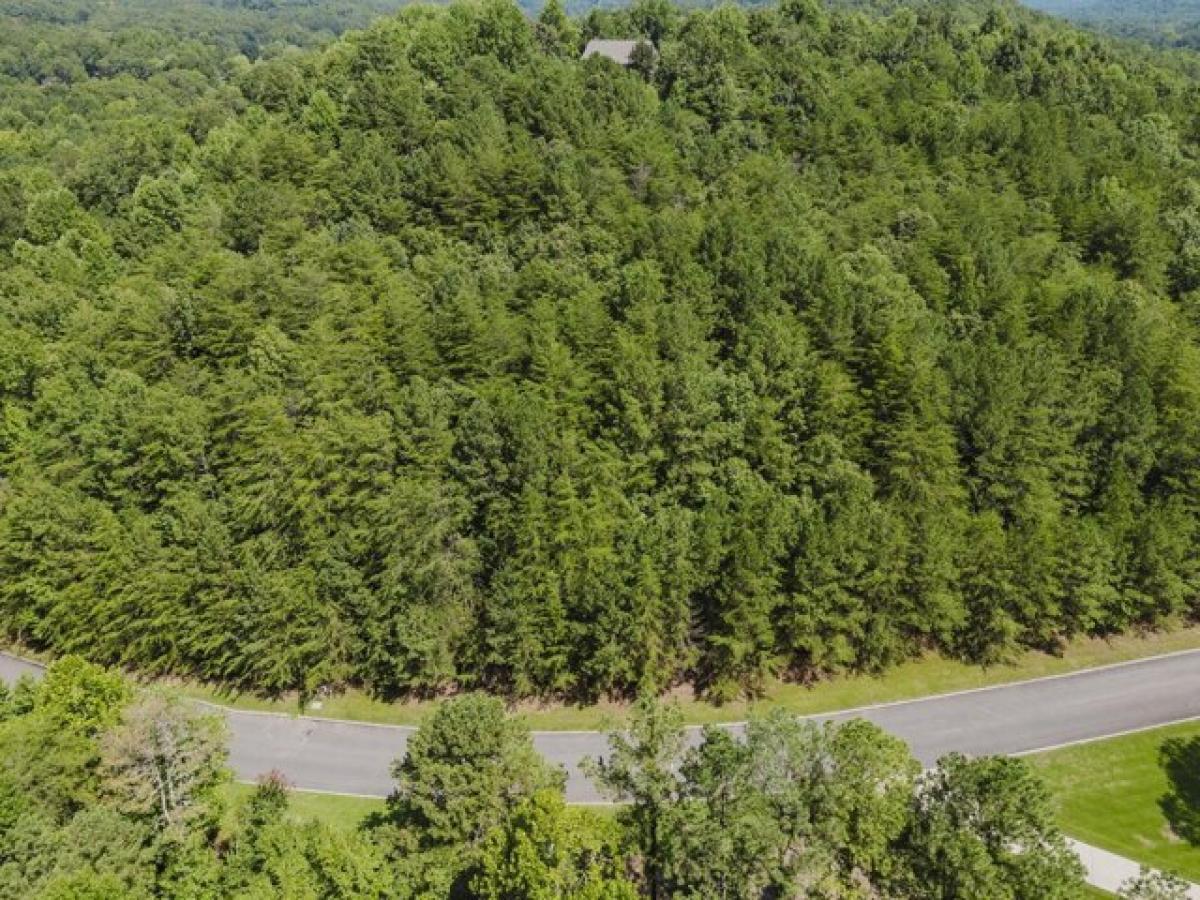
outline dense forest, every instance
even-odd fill
[[[1087,26],[1127,38],[1144,41],[1160,46],[1200,49],[1200,2],[1196,0],[1025,0],[1027,5]]]
[[[219,54],[241,53],[252,60],[293,48],[320,46],[346,31],[361,28],[403,4],[403,0],[120,0],[113,2],[85,0],[0,0],[0,18],[12,32],[7,42],[13,51],[50,61],[57,52],[61,64],[67,67],[59,76],[79,73],[71,64],[77,59],[90,76],[115,74],[117,61],[128,63],[133,72],[149,73],[172,57],[183,58],[183,67],[202,68],[222,58]]]
[[[162,28],[101,29],[94,16],[42,16],[57,3],[6,2],[0,59],[0,628],[11,641],[156,673],[186,674],[267,692],[355,683],[386,696],[482,688],[514,696],[592,697],[691,683],[717,699],[755,688],[772,673],[805,680],[847,670],[877,670],[929,649],[984,663],[1075,636],[1153,627],[1195,615],[1200,597],[1200,183],[1196,157],[1200,84],[1182,65],[1008,5],[931,4],[879,13],[787,0],[777,6],[686,11],[656,0],[572,20],[553,2],[533,21],[508,0],[414,6],[307,49],[262,29],[270,54],[199,38],[161,3]],[[588,36],[642,36],[656,48],[629,70],[579,52]]]
[[[744,744],[720,729],[708,729],[699,743],[686,741],[677,709],[642,703],[628,735],[613,735],[608,761],[594,765],[596,778],[624,806],[614,815],[564,804],[561,772],[541,761],[524,726],[495,698],[472,694],[447,702],[423,725],[393,767],[396,791],[367,818],[336,825],[295,815],[284,779],[268,772],[248,797],[231,792],[223,721],[161,692],[137,694],[121,677],[68,657],[53,667],[44,682],[0,690],[0,900],[635,900],[639,897],[699,900],[954,900],[1083,900],[1082,867],[1053,823],[1048,791],[1023,759],[947,757],[925,774],[902,742],[861,721],[822,727],[781,713],[753,721]],[[1121,894],[1128,900],[1184,900],[1186,894],[1156,880]]]

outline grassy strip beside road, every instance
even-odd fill
[[[687,696],[678,697],[688,724],[703,724],[742,720],[757,708],[780,708],[804,715],[994,685],[1069,672],[1183,650],[1200,648],[1200,628],[1193,627],[1141,637],[1119,637],[1108,640],[1088,639],[1073,641],[1060,656],[1031,651],[1007,664],[984,668],[933,656],[899,665],[880,677],[860,676],[837,678],[810,686],[776,682],[769,685],[763,697],[754,703],[736,702],[719,706]],[[301,709],[295,696],[272,700],[185,682],[178,687],[189,696],[241,709],[293,714],[297,713],[384,724],[419,725],[436,703],[386,703],[354,689],[324,700],[319,709]],[[603,730],[623,721],[629,707],[621,703],[604,702],[589,706],[521,704],[518,708],[534,730]]]
[[[349,831],[357,829],[367,816],[385,809],[386,801],[382,799],[296,790],[292,790],[289,794],[288,820],[297,824],[302,824],[309,821],[319,821],[332,827]],[[222,789],[226,805],[224,824],[227,831],[231,827],[238,810],[255,789],[254,784],[230,783]],[[616,816],[616,807],[599,805],[585,808],[602,817]]]
[[[1189,880],[1200,881],[1200,850],[1175,837],[1158,804],[1167,788],[1167,780],[1159,763],[1159,749],[1164,741],[1173,737],[1187,738],[1200,735],[1200,722],[1174,726],[1040,754],[1028,758],[1047,780],[1055,797],[1061,828],[1074,838],[1156,868],[1170,870]]]
[[[345,830],[355,830],[367,816],[384,808],[385,800],[301,791],[292,791],[289,795],[288,819],[298,824],[314,820],[320,821],[333,827]],[[237,811],[256,788],[252,784],[232,783],[223,789],[227,806],[225,819],[227,826],[232,822]]]

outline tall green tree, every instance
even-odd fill
[[[998,757],[973,760],[953,754],[940,761],[938,767],[922,778],[914,798],[914,811],[901,845],[914,879],[907,888],[922,897],[941,898],[964,896],[1029,898],[1038,897],[1077,897],[1082,887],[1083,868],[1054,825],[1047,789],[1022,760]]]
[[[407,845],[420,849],[462,845],[476,848],[513,806],[542,789],[562,785],[563,775],[542,760],[533,747],[527,728],[518,720],[507,715],[500,700],[476,694],[445,702],[409,740],[405,755],[392,766],[398,786],[388,802],[387,819]]]

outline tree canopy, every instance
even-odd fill
[[[779,714],[753,719],[742,740],[716,728],[689,740],[675,710],[648,699],[639,704],[628,734],[612,734],[610,756],[594,766],[597,779],[623,805],[613,814],[565,805],[561,775],[535,756],[528,732],[493,698],[470,696],[448,700],[397,753],[395,795],[362,822],[335,825],[295,814],[285,778],[270,772],[240,795],[231,791],[222,721],[163,691],[135,691],[118,676],[68,656],[41,685],[25,683],[0,699],[0,900],[269,900],[633,900],[643,896],[703,900],[829,900],[973,898],[1083,900],[1082,869],[1049,818],[1047,790],[1023,760],[949,757],[925,774],[902,743],[862,720],[821,726]],[[1174,882],[1148,875],[1126,893],[1132,898],[1174,897]],[[64,688],[79,701],[64,712]],[[92,710],[112,709],[99,726]]]
[[[767,677],[878,670],[928,649],[983,662],[1074,637],[1161,626],[1196,613],[1200,563],[1200,192],[1196,78],[1172,58],[1134,50],[1005,4],[905,5],[884,13],[789,0],[777,6],[686,10],[652,0],[570,21],[555,5],[534,21],[508,0],[412,6],[342,37],[253,56],[164,27],[101,29],[30,0],[4,5],[0,65],[0,632],[31,646],[273,693],[355,682],[385,697],[480,689],[516,696],[630,695],[689,681],[718,699],[754,689]],[[633,69],[578,56],[583,39],[644,36],[657,49]]]
[[[1157,46],[1195,49],[1200,48],[1200,4],[1195,0],[1156,0],[1150,3],[1133,0],[1027,0],[1027,5],[1101,31],[1127,38],[1145,41]]]

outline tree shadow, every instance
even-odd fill
[[[1174,832],[1192,845],[1200,845],[1200,736],[1189,738],[1171,738],[1163,743],[1159,752],[1159,761],[1167,777],[1168,791],[1159,800],[1160,807]]]

